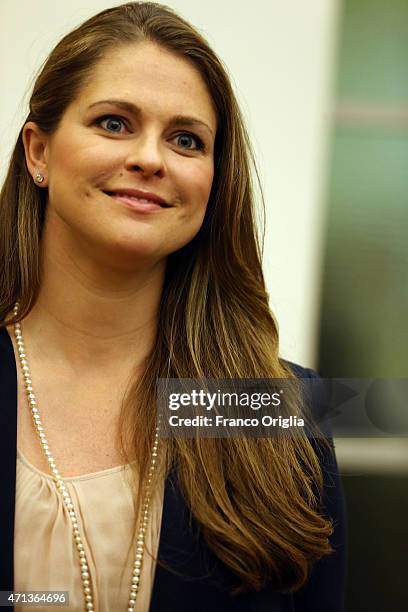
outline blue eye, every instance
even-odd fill
[[[189,133],[182,133],[178,135],[177,134],[176,138],[179,142],[180,146],[185,149],[200,150],[204,148],[204,143],[199,137]]]
[[[114,133],[121,133],[122,131],[121,127],[125,127],[125,123],[121,118],[114,116],[107,116],[100,118],[97,122],[99,125],[108,131]]]

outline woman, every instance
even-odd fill
[[[35,84],[28,116],[17,141],[1,196],[1,355],[0,380],[4,400],[2,423],[5,439],[2,486],[2,590],[69,590],[69,610],[212,610],[341,611],[344,577],[344,523],[341,492],[333,449],[303,436],[292,439],[160,439],[156,423],[155,388],[157,378],[308,378],[315,374],[279,359],[277,326],[268,306],[255,225],[248,140],[230,82],[219,60],[196,30],[169,9],[152,3],[129,3],[98,14],[65,37],[51,53]]]

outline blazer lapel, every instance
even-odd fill
[[[14,576],[14,523],[15,505],[16,471],[17,425],[17,377],[13,347],[6,328],[0,328],[0,429],[2,440],[0,447],[0,464],[1,468],[0,491],[0,590],[13,590]]]

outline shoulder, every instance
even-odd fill
[[[301,378],[319,378],[318,373],[312,369],[304,367],[296,363],[283,359],[279,360],[292,370],[296,377]]]
[[[328,415],[324,381],[315,370],[287,361],[283,362],[289,367],[298,379],[309,379],[304,386],[305,398],[311,413],[328,444],[319,444],[317,440],[310,439],[320,460],[323,479],[322,510],[327,517],[331,519],[333,527],[333,531],[330,541],[333,551],[331,555],[324,557],[317,562],[306,586],[295,594],[295,612],[343,612],[346,572],[346,547],[347,541],[346,518],[346,511],[342,484],[338,468]]]
[[[0,323],[0,349],[3,353],[3,349],[5,351],[9,351],[12,346],[11,339],[8,332],[6,327],[4,327],[4,323]]]
[[[322,436],[330,440],[332,436],[331,426],[329,417],[330,413],[330,385],[327,385],[327,380],[322,379],[318,373],[313,369],[304,367],[296,363],[281,359],[281,363],[290,368],[296,378],[302,380],[301,391],[302,391],[303,407],[306,413],[311,419],[314,425]]]
[[[16,375],[15,361],[14,354],[14,350],[13,346],[12,341],[6,328],[4,327],[0,327],[0,380],[3,382],[10,379],[15,383]]]

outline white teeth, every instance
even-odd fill
[[[157,204],[157,203],[150,200],[139,198],[132,196],[126,196],[130,199],[144,203],[153,203]]]
[[[150,204],[154,204],[158,205],[158,203],[154,201],[126,194],[113,194],[119,197],[125,197],[128,199],[129,199],[143,203]]]

